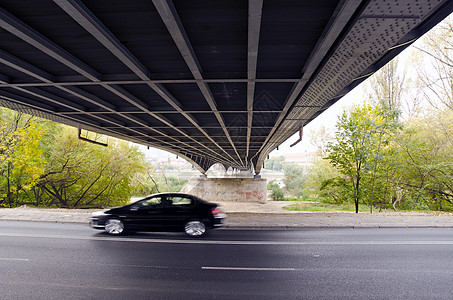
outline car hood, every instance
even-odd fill
[[[130,205],[126,205],[126,206],[117,207],[109,209],[108,209],[103,213],[111,214],[122,213],[120,212],[129,211],[130,209]]]

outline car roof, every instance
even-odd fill
[[[200,198],[194,195],[184,193],[176,192],[164,192],[160,193],[157,193],[149,195],[145,197],[141,198],[141,200],[146,199],[153,198],[151,197],[168,196],[175,196],[186,197],[194,199],[200,202],[209,203],[213,204],[212,203],[206,200]]]
[[[197,197],[189,194],[176,192],[163,192],[161,193],[157,193],[146,196],[145,198],[160,196],[187,196],[193,198],[199,198]]]

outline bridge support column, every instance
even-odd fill
[[[239,202],[253,202],[266,203],[267,199],[267,180],[259,178],[205,178],[199,177],[197,178],[191,178],[188,184],[183,188],[181,192],[191,194],[199,197],[202,199],[212,202],[224,201]]]

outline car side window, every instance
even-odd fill
[[[154,197],[152,198],[151,198],[141,202],[140,205],[142,207],[148,207],[160,205],[162,201],[161,197]]]
[[[172,201],[172,206],[188,206],[192,205],[192,199],[185,197],[177,196],[173,196],[175,197],[167,197],[167,199]]]

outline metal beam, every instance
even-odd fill
[[[190,79],[176,79],[144,80],[110,79],[116,77],[111,75],[104,75],[102,81],[73,81],[74,77],[69,78],[58,76],[53,77],[55,81],[47,82],[21,82],[9,83],[8,86],[39,86],[43,87],[50,86],[65,86],[72,85],[70,86],[81,85],[89,86],[116,85],[149,85],[153,84],[157,85],[168,84],[196,84],[200,80]],[[207,84],[210,83],[304,83],[307,81],[300,79],[292,79],[294,78],[282,79],[271,78],[267,79],[259,78],[253,80],[237,78],[238,79],[204,79],[201,81]],[[181,109],[182,107],[179,103],[178,107]],[[154,87],[155,89],[159,89],[161,87]]]
[[[143,80],[149,80],[149,71],[141,63],[127,48],[123,46],[117,38],[99,21],[97,17],[92,14],[79,0],[53,0],[58,5],[70,16],[76,21],[117,57],[121,61]]]
[[[246,158],[248,163],[250,141],[253,122],[253,105],[254,101],[255,85],[257,65],[260,33],[262,12],[263,0],[249,0],[248,25],[248,62],[247,71],[248,75],[247,92],[247,122],[248,126],[247,131],[247,141]]]
[[[257,165],[254,167],[258,174],[261,169],[262,163],[269,153],[273,148],[266,151],[262,151],[267,147],[269,142],[289,112],[291,108],[296,102],[299,95],[315,72],[320,65],[326,54],[334,44],[362,2],[361,0],[344,0],[340,2],[321,36],[311,54],[302,71],[303,75],[300,82],[295,84],[285,103],[283,111],[279,116],[273,128],[257,154],[259,155],[257,159]]]
[[[88,112],[85,107],[35,87],[28,87],[24,88],[20,87],[15,87],[17,90],[56,104],[71,109],[72,111],[71,115],[77,114],[93,116],[97,114]],[[48,80],[48,78],[52,78],[52,76],[37,68],[5,52],[0,53],[1,58],[1,62],[19,71],[21,71],[39,80]],[[102,108],[106,112],[118,114],[116,107],[93,95],[75,87],[71,87],[59,86],[58,88],[66,92]],[[168,136],[136,118],[128,117],[129,120],[142,125],[140,128],[144,126],[157,133],[163,136],[169,137]],[[42,110],[44,107],[49,112],[60,115],[64,115],[54,109],[46,108],[42,103],[34,102],[34,108]],[[133,130],[133,128],[128,127],[104,116],[103,118],[95,117],[100,120],[105,120],[128,130]],[[32,104],[33,100],[26,98],[22,98],[21,104],[27,103]],[[199,143],[214,153],[214,157],[218,154],[204,145]],[[134,131],[141,136],[147,136],[138,131]],[[125,92],[122,88],[116,87],[120,92]],[[11,98],[13,95],[6,93],[3,94]],[[216,159],[222,158],[219,155]],[[119,95],[124,97],[124,93]],[[81,119],[73,119],[79,121]],[[188,143],[187,146],[192,147]],[[20,98],[17,94],[16,97]],[[120,115],[124,116],[121,112]],[[196,150],[200,152],[198,148]]]
[[[29,44],[35,47],[44,53],[63,64],[74,70],[85,77],[93,81],[100,81],[101,77],[99,73],[73,56],[65,50],[54,43],[44,36],[40,34],[2,8],[0,8],[0,27],[8,31],[12,34],[23,40]]]
[[[218,111],[216,102],[207,84],[203,80],[201,67],[185,31],[181,21],[173,4],[171,1],[161,0],[153,0],[153,3],[166,26],[195,79],[197,80],[197,84],[209,106],[216,117],[232,147],[233,147],[240,163],[245,166],[240,155],[239,155],[231,138],[222,116]],[[219,148],[223,150],[220,146]]]
[[[107,29],[97,17],[93,14],[78,0],[54,0],[60,7],[111,52],[123,63],[144,81],[150,81],[149,72],[133,54]],[[148,83],[148,85],[173,107],[182,114],[183,111],[182,105],[161,85],[152,83]],[[150,114],[149,107],[140,102],[132,101],[131,97],[127,97],[127,101],[141,109],[146,113]],[[187,114],[183,114],[189,121],[195,124],[195,120]],[[112,89],[109,85],[105,84],[103,86],[111,91]],[[113,88],[114,94],[119,88]],[[175,127],[171,126],[176,130],[182,132]],[[201,129],[201,127],[197,123],[197,127]],[[204,130],[200,132],[207,134]],[[189,137],[185,132],[184,134]],[[223,150],[220,146],[219,149]]]
[[[14,56],[0,49],[0,63],[17,70],[27,75],[35,78],[44,82],[48,84],[53,84],[54,80],[54,76]]]

